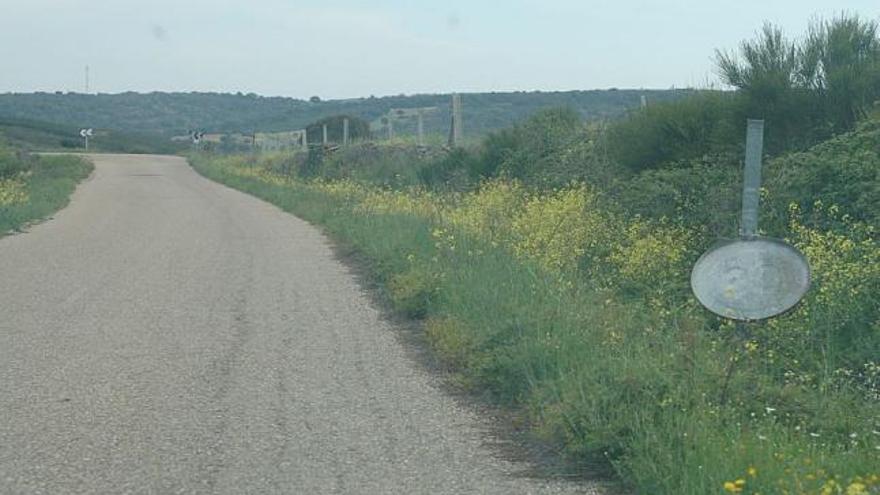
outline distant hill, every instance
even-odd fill
[[[139,133],[159,133],[167,136],[184,134],[192,128],[214,133],[230,133],[275,132],[302,128],[324,117],[343,114],[355,116],[372,123],[376,130],[380,130],[384,120],[390,117],[397,134],[415,133],[415,108],[435,108],[425,113],[425,132],[431,134],[448,133],[450,96],[444,94],[381,97],[320,101],[310,101],[281,97],[264,97],[253,94],[185,93],[128,93],[117,94],[41,93],[14,93],[0,94],[0,119],[38,121],[57,125],[78,127],[83,126]],[[465,134],[474,137],[508,126],[543,108],[566,106],[576,110],[587,119],[614,118],[639,105],[643,95],[649,103],[675,99],[693,93],[693,90],[610,90],[542,92],[472,93],[462,95]]]

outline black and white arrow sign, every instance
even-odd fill
[[[80,130],[80,134],[84,139],[84,147],[87,151],[89,146],[89,139],[93,134],[93,129],[91,128],[84,128]]]

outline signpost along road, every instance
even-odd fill
[[[80,136],[84,138],[84,149],[88,151],[89,145],[89,137],[93,136],[93,129],[91,128],[84,128],[80,130]]]
[[[764,124],[763,120],[748,120],[740,239],[723,241],[708,251],[696,262],[691,275],[691,284],[694,294],[703,306],[722,317],[739,321],[753,321],[771,318],[791,309],[803,298],[810,286],[810,269],[807,260],[796,248],[781,240],[762,237],[758,234],[758,223],[761,177],[761,160]]]

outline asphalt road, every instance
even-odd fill
[[[316,228],[259,200],[201,178],[178,157],[96,155],[96,173],[76,191],[69,207],[25,233],[0,239],[0,493],[233,493],[435,493],[595,493],[588,485],[528,477],[529,465],[504,458],[485,418],[443,391],[436,376],[419,364],[397,330],[365,294],[350,270],[333,256],[330,244]]]

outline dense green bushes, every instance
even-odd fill
[[[818,21],[812,25],[803,41],[796,43],[788,40],[778,28],[766,24],[756,39],[743,42],[738,53],[719,51],[717,55],[718,69],[725,83],[735,88],[736,92],[709,92],[680,101],[658,104],[633,113],[621,122],[613,125],[609,134],[609,145],[617,162],[633,170],[656,168],[675,161],[734,151],[740,148],[744,138],[742,124],[748,118],[760,118],[768,122],[764,148],[771,154],[804,149],[835,134],[852,130],[859,119],[864,119],[880,96],[880,41],[877,23],[854,16],[843,15],[828,21]]]
[[[651,168],[677,161],[698,158],[715,153],[736,150],[743,134],[743,119],[739,118],[742,113],[737,108],[743,99],[737,94],[721,92],[706,92],[675,102],[653,105],[633,113],[622,121],[612,124],[608,131],[608,146],[615,162],[633,171]]]

